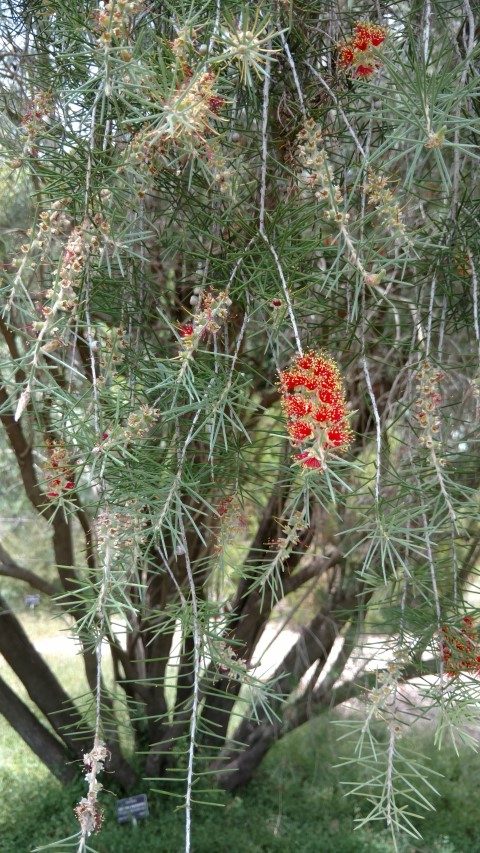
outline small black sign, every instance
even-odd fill
[[[117,819],[119,823],[123,823],[132,822],[135,826],[137,819],[148,817],[148,805],[147,796],[144,794],[139,794],[131,797],[119,800],[116,803]]]

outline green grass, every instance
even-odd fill
[[[195,806],[193,818],[193,853],[261,853],[288,853],[292,851],[332,853],[393,853],[394,848],[387,832],[377,827],[355,831],[353,822],[360,806],[343,795],[340,780],[345,778],[345,769],[332,769],[336,756],[334,733],[327,720],[317,720],[294,733],[272,750],[251,784],[234,796],[216,792],[213,799],[222,807]],[[45,845],[73,835],[78,830],[72,807],[86,791],[81,781],[65,788],[55,781],[4,723],[2,729],[2,761],[0,771],[0,795],[3,807],[0,816],[1,853],[29,853],[35,845]],[[422,825],[423,843],[403,841],[400,846],[401,853],[478,853],[480,846],[478,819],[480,804],[480,769],[477,757],[472,753],[457,758],[451,748],[433,755],[433,767],[444,774],[437,784],[440,794],[436,811]],[[91,847],[100,853],[180,853],[183,849],[184,813],[181,808],[175,811],[176,800],[154,793],[145,784],[137,789],[148,793],[151,815],[136,828],[116,825],[113,795],[105,792],[102,798],[106,813],[104,827],[99,835],[91,839]],[[63,846],[55,849],[62,851],[72,849]]]
[[[333,768],[341,751],[342,755],[351,748],[345,740],[340,749],[335,740],[340,731],[324,717],[302,727],[272,749],[249,786],[234,795],[216,792],[210,795],[220,807],[196,805],[193,816],[193,853],[320,853],[394,853],[394,847],[387,831],[378,826],[355,831],[355,817],[361,815],[360,802],[344,796],[341,781],[348,781],[349,768]],[[29,853],[34,847],[61,841],[79,830],[72,809],[86,789],[79,769],[79,781],[70,786],[59,785],[1,717],[0,720],[0,853]],[[475,752],[462,752],[458,758],[451,746],[437,753],[426,734],[408,737],[419,752],[429,753],[433,769],[443,774],[435,783],[440,794],[435,803],[437,810],[418,826],[424,837],[422,842],[400,841],[399,853],[480,853],[480,831],[477,817],[480,811],[480,762]],[[182,801],[154,793],[145,782],[135,790],[149,795],[150,817],[136,828],[117,825],[114,811],[115,795],[105,792],[102,796],[106,822],[100,834],[90,839],[92,849],[103,853],[182,853],[184,841],[184,811],[176,806]],[[81,661],[56,649],[45,656],[62,682],[73,693],[82,693],[85,685],[80,679]],[[28,631],[38,638],[48,633],[41,619],[29,617]],[[19,684],[3,664],[0,673],[26,697]],[[62,845],[53,849],[60,853],[75,851],[76,847]]]

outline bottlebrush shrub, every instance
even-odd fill
[[[353,439],[353,435],[347,421],[348,415],[344,393],[338,367],[332,359],[321,353],[309,352],[295,357],[288,369],[280,372],[280,381],[283,411],[287,417],[287,427],[292,445],[302,448],[302,452],[295,455],[303,468],[321,471],[325,468],[325,457],[328,452],[341,452],[347,450]]]
[[[411,678],[424,703],[442,708],[430,718],[458,732],[477,702],[474,628],[460,621],[480,556],[478,421],[480,415],[478,237],[478,37],[471,23],[472,0],[456,4],[395,2],[338,4],[338,15],[325,15],[325,4],[176,2],[38,0],[4,4],[9,13],[0,17],[2,135],[0,329],[0,444],[2,544],[13,542],[11,560],[0,556],[0,573],[51,591],[76,635],[90,691],[84,697],[67,697],[0,598],[0,650],[54,735],[39,723],[28,740],[51,771],[64,778],[78,776],[85,749],[89,790],[80,806],[79,850],[87,850],[88,833],[100,828],[102,800],[97,774],[105,751],[108,786],[135,794],[137,770],[159,790],[185,796],[185,851],[197,848],[192,803],[208,799],[208,774],[228,790],[245,784],[272,744],[309,718],[355,696],[355,715],[338,715],[355,726],[359,818],[412,832],[429,796],[425,768],[398,737],[406,714],[396,695]],[[283,625],[302,623],[293,649],[274,648],[275,668],[267,673],[260,644],[281,609]],[[20,698],[2,701],[1,709],[24,738]],[[43,537],[51,524],[48,557],[43,561],[30,532],[34,514]],[[363,666],[375,630],[375,666]],[[471,678],[448,678],[463,661]],[[113,680],[101,672],[110,648]],[[9,531],[13,495],[20,514]],[[428,646],[438,651],[428,662],[422,653]],[[280,395],[285,426],[278,430]]]

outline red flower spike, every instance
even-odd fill
[[[364,79],[372,75],[381,64],[372,53],[372,49],[380,47],[386,39],[387,31],[384,27],[366,22],[361,22],[355,25],[352,39],[337,46],[340,66],[351,72],[352,76],[356,76]]]
[[[225,99],[218,96],[214,96],[209,99],[209,106],[210,110],[213,114],[217,114],[221,110],[225,103]]]
[[[282,407],[288,418],[287,428],[292,443],[309,443],[309,447],[301,454],[297,454],[296,459],[301,462],[303,467],[324,470],[323,459],[326,452],[344,451],[352,441],[352,433],[346,424],[347,411],[337,364],[326,355],[313,352],[307,352],[294,358],[290,368],[279,373],[282,396]]]
[[[73,481],[67,481],[65,484],[65,489],[68,490],[69,490],[73,489],[75,485]]]
[[[350,439],[348,430],[340,427],[335,427],[327,432],[328,443],[335,447],[342,447],[345,443],[349,443]]]
[[[296,359],[296,363],[297,367],[303,370],[309,370],[313,367],[314,363],[314,358],[312,354],[307,354]]]

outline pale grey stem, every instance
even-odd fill
[[[426,64],[428,59],[430,44],[431,17],[432,11],[431,0],[426,0],[424,8],[424,16],[423,39],[423,46],[424,58]]]
[[[305,101],[296,66],[284,33],[279,22],[278,28],[281,41],[292,73],[300,105],[304,120],[307,120],[307,113],[305,105]]]
[[[478,278],[473,257],[470,248],[468,248],[467,252],[471,269],[472,283],[473,309],[474,328],[476,341],[480,346],[480,330],[479,323],[478,300]]]
[[[353,139],[358,150],[365,162],[367,159],[367,155],[355,131],[349,121],[347,116],[340,103],[337,97],[333,91],[316,68],[307,62],[306,65],[311,70],[314,75],[329,94],[335,104],[336,108],[342,117],[349,132]]]
[[[266,63],[263,90],[262,121],[261,177],[260,196],[259,228],[259,232],[266,244],[275,262],[281,283],[287,306],[288,311],[294,334],[298,352],[302,355],[303,353],[300,337],[286,280],[279,257],[273,245],[270,241],[265,230],[265,216],[266,182],[268,147],[267,138],[268,116],[270,84],[271,58],[268,53]]]
[[[441,608],[440,599],[436,577],[435,566],[431,544],[428,522],[425,510],[423,510],[422,517],[424,528],[425,543],[431,580],[433,597],[435,606],[436,618],[436,626],[438,635],[439,649],[439,670],[441,691],[443,692],[444,670],[442,628]],[[417,484],[420,490],[421,484],[417,479]]]
[[[194,772],[194,762],[196,741],[197,719],[199,700],[199,677],[201,661],[200,652],[201,640],[197,596],[184,525],[182,509],[179,508],[178,520],[182,544],[184,551],[186,570],[191,597],[192,613],[193,649],[193,685],[187,772],[187,784],[185,798],[186,817],[185,830],[185,853],[191,853],[191,823],[192,791]]]
[[[436,288],[436,277],[434,274],[432,281],[430,295],[429,310],[429,314],[428,318],[426,339],[425,346],[425,352],[427,359],[430,352],[431,336],[434,304]]]
[[[269,96],[271,77],[270,79],[271,65],[271,57],[269,52],[267,56],[265,68],[263,90],[262,117],[262,124],[261,128],[262,134],[261,161],[260,205],[259,218],[259,230],[263,237],[265,229],[265,211],[266,189],[266,178],[268,150],[267,133],[268,123]],[[271,43],[269,40],[266,47],[270,47]]]
[[[217,0],[216,9],[216,14],[211,36],[209,41],[208,48],[208,56],[212,53],[215,42],[215,37],[219,30],[221,11],[221,0]]]
[[[365,353],[362,358],[362,364],[368,391],[373,411],[376,428],[376,468],[375,491],[375,499],[378,506],[380,494],[381,453],[382,442],[381,427],[381,423],[376,400],[373,390],[369,369]]]

